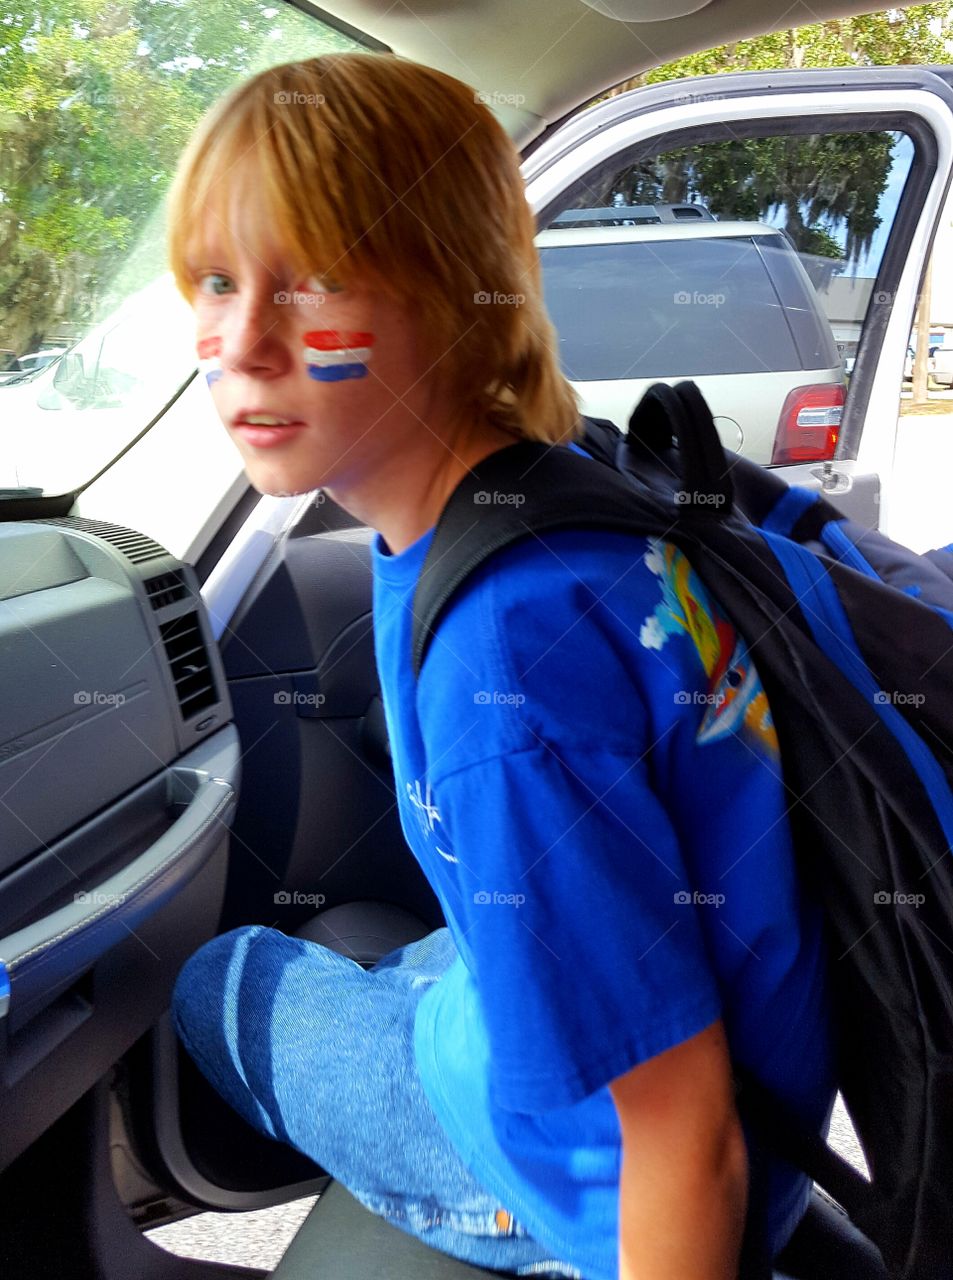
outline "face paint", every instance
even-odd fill
[[[375,337],[369,332],[334,330],[307,331],[304,336],[305,347],[303,353],[310,378],[322,381],[335,381],[366,376],[368,362]]]
[[[222,376],[220,357],[222,344],[221,337],[213,336],[199,341],[197,345],[197,352],[199,359],[199,369],[205,376],[208,385],[210,386]]]

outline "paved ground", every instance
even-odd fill
[[[238,1214],[206,1213],[146,1233],[154,1242],[173,1253],[188,1257],[271,1270],[276,1267],[299,1227],[316,1201],[316,1197],[308,1197],[279,1207]]]
[[[891,536],[918,551],[953,543],[953,413],[935,416],[901,416],[899,423],[895,461],[894,497],[893,502],[897,523],[891,526]]]

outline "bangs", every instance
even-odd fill
[[[242,93],[242,85],[211,111],[183,154],[168,200],[168,242],[170,266],[180,291],[191,301],[195,288],[191,265],[208,259],[206,248],[211,240],[233,259],[240,244],[234,211],[252,198],[261,205],[270,237],[281,246],[283,256],[302,279],[310,275],[348,285],[358,278],[387,290],[387,277],[367,252],[360,252],[361,233],[342,209],[341,196],[348,183],[341,183],[340,149],[335,138],[321,138],[327,131],[326,121],[302,119],[300,111],[265,111],[263,96]],[[255,251],[245,238],[241,245]]]

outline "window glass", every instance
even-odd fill
[[[802,366],[787,315],[781,304],[760,250],[752,236],[734,236],[541,247],[547,308],[558,329],[564,371],[576,380],[761,372],[765,369],[796,370]],[[678,287],[688,279],[692,290]]]
[[[915,152],[907,134],[889,130],[736,137],[725,125],[724,136],[660,151],[642,142],[587,173],[547,215],[539,240],[547,304],[559,334],[563,370],[579,389],[585,413],[612,419],[622,428],[645,388],[655,379],[697,379],[716,416],[724,443],[765,464],[832,457],[854,362],[865,324],[879,301],[877,277]]]
[[[47,0],[41,5],[9,10],[0,29],[0,303],[0,422],[12,428],[0,444],[0,488],[60,493],[86,484],[156,418],[196,369],[191,314],[166,271],[164,199],[179,156],[204,112],[235,83],[270,65],[332,51],[363,48],[355,39],[291,5],[225,0],[202,6],[170,0],[137,0],[121,7],[94,0],[80,7]]]

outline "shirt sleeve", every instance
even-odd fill
[[[437,785],[436,796],[456,867],[459,890],[456,912],[461,948],[473,970],[489,1042],[492,1102],[505,1110],[532,1112],[571,1105],[643,1061],[695,1035],[721,1016],[721,1003],[694,901],[675,830],[637,753],[587,748],[561,750],[541,740],[534,747],[495,755],[449,774]]]

